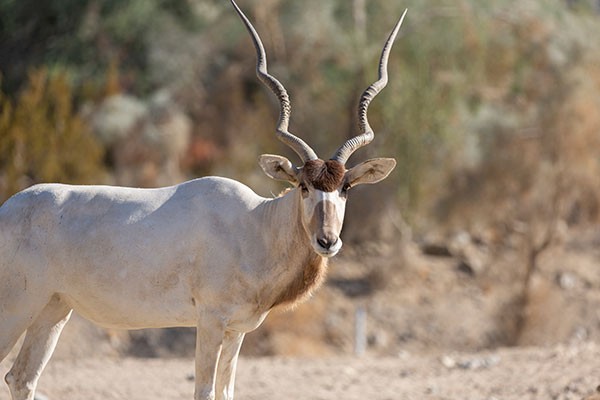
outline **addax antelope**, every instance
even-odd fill
[[[280,155],[262,155],[258,162],[268,177],[289,182],[295,187],[279,198],[262,198],[240,182],[224,178],[207,177],[164,188],[144,189],[103,186],[36,185],[13,196],[0,209],[0,360],[4,359],[25,330],[26,335],[20,352],[5,378],[13,400],[33,400],[38,379],[51,355],[62,330],[74,309],[86,318],[104,327],[130,329],[187,326],[197,327],[195,373],[195,399],[233,399],[237,357],[245,334],[257,328],[273,307],[290,305],[307,297],[324,279],[327,258],[334,256],[342,246],[340,238],[348,190],[357,185],[382,181],[395,166],[395,160],[388,158],[371,159],[347,170],[344,165],[354,151],[372,141],[375,136],[366,116],[369,104],[386,84],[388,56],[406,11],[387,39],[381,55],[378,80],[366,89],[359,102],[360,134],[344,142],[330,159],[324,161],[301,139],[288,131],[290,102],[284,86],[267,71],[266,54],[257,32],[236,4],[230,0],[250,35],[257,53],[257,77],[279,98],[280,112],[276,136],[297,153],[302,163],[299,167]]]

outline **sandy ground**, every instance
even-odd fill
[[[581,343],[576,345],[547,348],[515,348],[479,353],[451,353],[439,355],[420,356],[415,354],[402,354],[394,358],[348,357],[313,359],[283,358],[242,358],[239,363],[235,398],[249,400],[293,399],[300,400],[366,399],[379,400],[416,399],[459,399],[463,400],[522,399],[582,399],[594,393],[600,382],[600,345],[593,343]],[[192,359],[88,358],[76,360],[52,360],[40,381],[39,392],[51,400],[107,400],[112,399],[149,400],[192,399],[193,384],[192,380],[193,364]],[[9,399],[7,387],[0,388],[0,399]],[[9,363],[5,360],[0,366],[0,373],[6,373]]]

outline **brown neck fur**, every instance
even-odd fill
[[[290,260],[291,264],[287,265],[286,278],[287,282],[277,288],[274,296],[269,298],[265,304],[270,304],[270,309],[279,306],[290,308],[307,299],[325,280],[328,259],[317,254],[311,247],[309,238],[303,226],[301,214],[301,197],[290,193],[293,189],[286,190],[287,195],[282,194],[279,198],[273,201],[278,203],[283,202],[288,206],[276,208],[289,215],[295,209],[297,219],[291,231],[287,230],[292,226],[279,226],[283,230],[276,236],[288,238],[277,248],[284,252],[280,258]],[[306,162],[305,167],[309,164],[308,171],[314,176],[315,171],[325,171],[324,175],[332,175],[328,170],[336,169],[335,166],[328,169],[325,162],[320,160]],[[343,171],[341,180],[345,171],[343,165],[337,162]],[[286,246],[290,246],[288,250],[284,250]]]
[[[344,177],[345,171],[344,165],[337,161],[333,160],[329,160],[325,161],[318,159],[316,160],[310,160],[305,163],[303,167],[303,176],[306,181],[312,185],[315,189],[327,192],[331,192],[337,189],[341,186]]]
[[[282,305],[289,308],[307,299],[323,282],[326,276],[327,264],[327,259],[317,254],[312,253],[307,260],[307,264],[300,269],[295,277],[283,291],[277,297],[272,307]]]

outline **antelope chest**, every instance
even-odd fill
[[[295,275],[291,281],[279,291],[272,305],[274,307],[282,305],[288,307],[292,306],[307,299],[322,283],[325,279],[327,267],[327,259],[315,254]]]
[[[227,327],[228,330],[245,333],[250,332],[258,328],[263,322],[267,316],[270,311],[259,312],[257,307],[250,307],[241,309],[232,316]]]

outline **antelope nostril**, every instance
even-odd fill
[[[338,239],[336,238],[330,239],[332,238],[323,237],[317,239],[317,243],[323,248],[328,250],[336,243]]]

